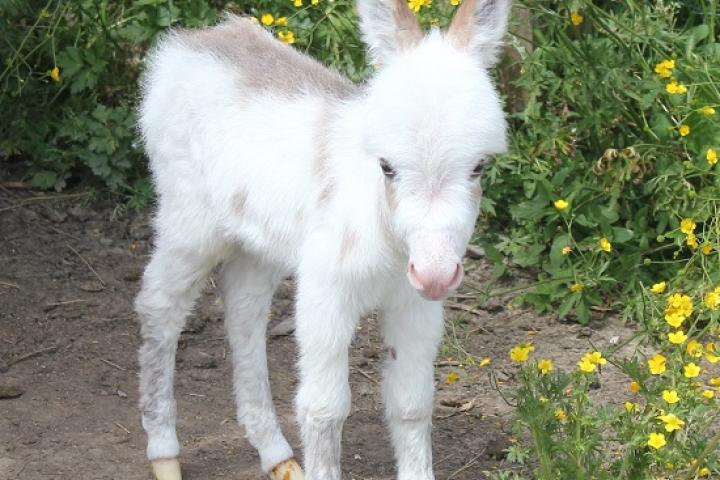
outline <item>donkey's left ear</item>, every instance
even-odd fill
[[[410,9],[406,0],[357,0],[357,6],[360,18],[360,27],[363,39],[368,46],[373,63],[378,64],[386,63],[390,57],[404,50],[410,49],[419,43],[423,37],[423,32],[415,14]]]
[[[475,52],[482,59],[484,66],[491,67],[497,62],[498,52],[507,31],[508,18],[511,8],[511,0],[463,0],[451,23],[446,35],[449,41],[458,48]]]

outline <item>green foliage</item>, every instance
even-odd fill
[[[720,46],[716,24],[716,2],[631,1],[619,2],[578,0],[568,1],[526,0],[519,2],[533,13],[533,51],[517,43],[522,73],[516,83],[527,93],[527,106],[512,115],[511,151],[488,169],[483,209],[488,218],[482,233],[484,243],[502,254],[501,266],[507,257],[516,265],[537,269],[538,286],[523,299],[541,311],[557,310],[562,318],[572,313],[582,323],[589,322],[591,306],[622,308],[627,316],[638,314],[641,285],[681,277],[705,281],[696,266],[703,262],[717,264],[718,232],[707,228],[707,221],[717,216],[720,182],[713,152],[720,150],[720,115],[714,111],[720,106]],[[679,229],[682,218],[693,218],[699,229],[688,236]],[[718,268],[709,269],[710,280],[718,281]],[[567,208],[555,208],[557,200],[567,201]],[[599,242],[607,238],[604,250]],[[700,250],[710,255],[704,260]]]
[[[589,352],[579,360],[577,369],[571,372],[555,370],[550,360],[528,358],[533,349],[531,345],[518,345],[512,352],[525,351],[524,355],[510,355],[515,361],[522,364],[518,374],[519,387],[514,391],[516,427],[531,439],[530,456],[537,467],[535,474],[539,480],[582,479],[648,479],[667,478],[688,480],[709,476],[720,469],[719,448],[720,434],[715,427],[719,417],[720,377],[712,377],[710,371],[720,360],[720,350],[715,342],[704,341],[720,333],[719,315],[720,294],[720,290],[705,295],[687,296],[679,294],[645,292],[644,322],[639,332],[625,343],[637,343],[643,348],[634,348],[631,354],[620,355],[624,345],[619,345],[606,352]],[[604,366],[612,365],[627,376],[627,391],[618,398],[604,398],[590,393]],[[679,319],[668,316],[681,311]]]

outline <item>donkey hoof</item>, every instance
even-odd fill
[[[182,480],[180,465],[179,461],[176,459],[160,459],[151,461],[151,466],[154,480]]]
[[[290,458],[274,467],[269,475],[269,480],[304,480],[304,474],[301,467],[294,458]]]

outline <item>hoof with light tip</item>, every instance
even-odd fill
[[[298,462],[294,458],[290,458],[273,468],[269,475],[269,480],[304,480],[304,474]]]
[[[151,466],[154,480],[182,480],[180,465],[179,461],[176,459],[161,459],[159,460],[155,460],[151,462]]]

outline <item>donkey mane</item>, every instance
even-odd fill
[[[244,17],[228,14],[225,21],[209,29],[197,30],[178,30],[168,35],[162,43],[169,44],[176,42],[185,47],[198,53],[211,55],[224,65],[234,69],[241,75],[242,88],[250,90],[264,90],[291,95],[315,92],[339,98],[347,97],[357,92],[357,87],[349,80],[337,72],[323,65],[318,61],[275,39],[268,31]]]

